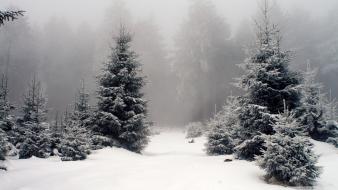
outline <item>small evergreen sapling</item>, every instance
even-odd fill
[[[238,123],[238,117],[237,119],[239,107],[238,102],[238,98],[233,96],[229,96],[226,103],[223,107],[221,111],[217,113],[214,117],[208,124],[210,130],[207,136],[206,150],[207,154],[212,155],[216,155],[231,154],[233,153],[234,143],[232,137],[237,137],[234,133],[234,128],[236,128]]]
[[[298,116],[300,124],[304,127],[304,132],[308,135],[314,139],[319,140],[324,138],[324,141],[326,138],[321,134],[321,130],[325,127],[325,117],[324,119],[325,110],[323,104],[323,100],[325,99],[325,95],[321,93],[323,88],[321,84],[315,82],[315,78],[317,74],[316,70],[310,68],[310,64],[308,62],[306,71],[304,74],[304,82],[300,87],[302,94],[301,102],[302,104],[298,109],[298,113],[301,116]]]
[[[24,138],[20,145],[19,158],[22,159],[29,158],[33,156],[44,158],[49,156],[51,152],[50,145],[50,140],[48,137],[48,133],[49,125],[46,121],[46,113],[47,115],[46,105],[47,101],[43,94],[43,90],[39,81],[34,77],[30,84],[27,92],[24,97],[24,102],[22,108],[23,114],[23,118],[19,120],[18,127],[21,134]]]
[[[224,127],[225,126],[220,125],[216,125],[207,136],[206,151],[208,155],[219,155],[232,154],[234,146],[231,138],[229,134]]]
[[[313,153],[312,146],[313,146],[306,137],[300,135],[302,127],[290,114],[283,114],[285,115],[280,115],[274,127],[276,132],[274,135],[266,136],[265,150],[263,150],[263,155],[258,157],[257,160],[258,165],[266,171],[266,179],[271,182],[275,180],[284,184],[294,186],[313,186],[320,173],[320,167],[316,166],[317,160],[318,157]]]
[[[74,104],[74,112],[69,114],[67,110],[64,117],[62,121],[62,125],[64,130],[63,137],[61,140],[59,147],[59,153],[62,161],[69,161],[84,160],[90,152],[90,144],[92,144],[92,137],[90,132],[87,127],[88,122],[90,115],[89,94],[86,92],[85,87],[84,80],[81,80],[81,87],[77,92]]]
[[[90,152],[90,136],[88,131],[85,127],[80,121],[75,119],[74,115],[70,116],[66,114],[62,123],[62,125],[64,130],[61,141],[60,142],[58,150],[62,161],[72,161],[83,160],[87,158],[87,156]]]
[[[201,136],[205,133],[205,129],[202,123],[200,122],[192,122],[190,123],[185,127],[187,131],[186,138],[196,138]]]

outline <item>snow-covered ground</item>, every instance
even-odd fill
[[[86,161],[68,162],[61,162],[58,158],[40,159],[34,158],[26,160],[11,160],[6,163],[9,170],[8,172],[0,171],[0,190],[219,190],[266,190],[293,189],[293,188],[267,184],[262,179],[264,172],[252,163],[238,160],[231,162],[224,162],[224,156],[206,156],[203,150],[205,141],[205,138],[197,138],[193,144],[189,144],[185,138],[183,133],[171,131],[172,132],[164,132],[160,135],[154,136],[143,155],[135,154],[122,149],[114,148],[107,148],[93,153]],[[338,150],[327,144],[316,142],[315,151],[321,155],[319,165],[323,166],[324,170],[318,184],[314,189],[323,190],[338,190]]]

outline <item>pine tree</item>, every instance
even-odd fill
[[[147,115],[146,102],[143,98],[143,94],[141,93],[141,89],[145,84],[142,76],[140,76],[141,72],[141,65],[137,59],[137,54],[130,49],[131,35],[127,32],[125,28],[121,26],[119,35],[115,40],[116,44],[112,49],[111,55],[103,70],[103,74],[99,77],[98,106],[98,110],[94,118],[96,125],[93,127],[95,132],[106,140],[108,138],[119,143],[120,146],[132,151],[139,152],[145,147],[148,142],[149,128],[149,123],[147,120]]]
[[[59,155],[59,149],[61,141],[63,138],[65,132],[64,127],[62,120],[62,117],[60,120],[59,113],[60,112],[56,112],[54,122],[53,120],[52,124],[49,129],[48,137],[50,141],[51,155],[51,156],[58,155]]]
[[[58,151],[62,161],[73,161],[86,159],[87,156],[90,152],[90,137],[89,132],[82,123],[81,120],[77,120],[78,118],[79,117],[74,117],[74,115],[69,115],[66,111],[64,118],[61,123],[62,128],[63,130],[62,137],[58,146]]]
[[[325,111],[322,99],[323,100],[325,99],[325,95],[321,93],[324,90],[321,84],[315,82],[315,78],[317,74],[317,70],[311,68],[308,62],[306,71],[304,74],[304,81],[302,85],[300,85],[301,89],[302,97],[301,101],[302,105],[298,109],[300,116],[298,117],[300,121],[298,122],[304,126],[304,130],[308,135],[317,140],[322,139],[320,132],[325,125],[325,120],[324,115]]]
[[[300,105],[300,94],[297,88],[301,81],[299,74],[289,70],[288,66],[291,60],[290,53],[289,51],[283,51],[281,48],[281,36],[278,27],[275,25],[270,23],[270,15],[268,2],[265,0],[262,10],[262,22],[256,22],[258,30],[257,35],[257,42],[256,47],[252,52],[252,54],[240,67],[244,69],[245,73],[238,81],[238,86],[247,92],[246,96],[249,100],[249,104],[254,104],[266,107],[271,114],[277,114],[283,112],[284,106],[283,101],[285,100],[287,107],[292,110]]]
[[[4,160],[9,150],[9,148],[13,147],[10,143],[13,134],[13,130],[15,126],[14,120],[13,116],[10,115],[10,111],[11,111],[15,108],[9,103],[8,98],[8,79],[6,75],[3,75],[2,80],[1,78],[0,95],[0,162]],[[1,165],[0,165],[0,169],[4,169],[5,171],[6,167]]]
[[[81,81],[81,87],[78,91],[76,97],[76,99],[74,103],[74,112],[71,119],[78,121],[82,125],[84,121],[85,120],[89,118],[90,114],[89,95],[86,91],[85,88],[85,84],[83,78]]]
[[[239,78],[236,85],[246,92],[241,98],[241,109],[238,116],[239,120],[237,131],[240,140],[237,148],[235,148],[239,155],[248,155],[250,160],[256,156],[251,153],[243,151],[252,149],[252,146],[255,146],[255,154],[259,153],[262,148],[263,142],[259,136],[262,134],[270,135],[274,133],[273,126],[275,115],[283,111],[285,102],[288,109],[292,110],[296,108],[300,105],[300,94],[298,86],[302,80],[298,73],[290,71],[288,66],[291,59],[289,51],[282,50],[281,45],[281,36],[278,27],[270,22],[270,15],[268,1],[265,0],[261,10],[262,14],[262,19],[256,22],[258,31],[257,34],[257,43],[254,49],[252,49],[251,54],[240,67],[244,70],[244,75]]]
[[[238,123],[238,118],[239,102],[237,97],[231,95],[227,99],[226,103],[223,107],[221,111],[216,114],[213,119],[210,120],[208,124],[210,131],[207,135],[206,151],[208,155],[213,155],[232,154],[234,146],[233,138],[236,137],[234,129]]]
[[[13,109],[14,111],[14,106],[10,104],[10,103],[8,100],[8,79],[6,75],[3,75],[1,80],[0,93],[0,129],[1,129],[5,132],[10,133],[14,126],[13,116],[10,115],[10,113]]]
[[[0,11],[0,26],[4,24],[5,21],[12,21],[18,18],[18,16],[23,16],[23,12],[25,12],[20,10],[18,11]]]
[[[7,152],[6,146],[8,142],[7,138],[7,134],[1,129],[0,130],[0,170],[6,170],[6,168],[2,163],[5,159]]]
[[[233,141],[231,137],[224,127],[225,126],[219,125],[217,125],[213,127],[213,128],[207,136],[207,140],[208,140],[205,146],[206,146],[206,151],[208,155],[217,155],[232,154],[233,152],[234,144],[233,146]]]
[[[258,157],[257,161],[258,165],[266,171],[266,180],[271,181],[276,180],[285,184],[293,186],[313,186],[317,177],[318,178],[320,174],[320,168],[316,166],[318,157],[312,151],[312,145],[308,139],[300,134],[302,127],[291,114],[285,113],[279,116],[275,125],[274,126],[276,133],[270,136],[266,136],[265,149],[262,156]]]
[[[12,116],[9,115],[10,111],[14,109],[14,107],[9,103],[7,99],[8,93],[8,80],[7,75],[3,75],[1,80],[0,93],[0,163],[5,160],[8,150],[7,148],[9,143],[9,132],[12,132],[14,124]],[[23,16],[23,11],[0,11],[0,26],[3,25],[5,21],[9,21],[12,20],[17,19],[18,16]],[[6,166],[0,165],[0,169],[6,170]]]
[[[20,130],[23,134],[24,140],[20,146],[19,157],[24,159],[33,156],[44,158],[49,156],[50,152],[50,142],[47,135],[47,130],[49,127],[48,123],[46,123],[46,113],[47,115],[46,105],[47,101],[43,94],[43,89],[42,89],[40,81],[37,80],[35,75],[28,88],[28,90],[24,97],[22,109],[23,114],[23,118],[19,120],[19,126]]]

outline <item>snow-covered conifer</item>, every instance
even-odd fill
[[[98,110],[93,118],[95,122],[93,129],[95,135],[102,137],[95,139],[111,139],[111,141],[118,141],[119,145],[131,151],[139,152],[148,144],[149,128],[150,124],[147,119],[147,113],[146,102],[143,97],[141,90],[145,83],[143,77],[141,76],[141,64],[137,59],[136,53],[130,49],[130,44],[132,40],[131,35],[126,31],[125,27],[121,26],[119,36],[116,37],[114,46],[108,61],[103,69],[103,73],[99,76],[98,105]]]
[[[187,124],[185,128],[186,128],[186,138],[196,138],[202,136],[205,132],[205,128],[201,122],[189,122],[191,123]]]
[[[247,155],[250,160],[255,156],[251,153],[258,153],[261,149],[261,147],[262,143],[260,135],[265,134],[270,135],[274,133],[272,125],[276,114],[284,111],[284,102],[288,109],[292,110],[296,108],[300,105],[300,93],[298,87],[301,81],[299,74],[289,70],[289,64],[291,60],[290,52],[282,50],[281,45],[281,37],[278,27],[270,22],[270,8],[267,1],[265,0],[261,10],[262,14],[262,18],[257,21],[257,42],[255,48],[251,50],[251,54],[240,67],[244,70],[244,74],[238,80],[236,85],[246,92],[241,98],[241,109],[238,116],[239,122],[238,127],[236,130],[240,140],[237,145],[238,154]],[[242,154],[243,151],[250,150],[253,145],[257,151],[252,151]]]
[[[19,158],[29,158],[32,156],[40,157],[43,158],[48,157],[51,151],[50,148],[50,142],[47,133],[48,128],[49,130],[49,125],[46,121],[46,116],[47,112],[46,105],[47,101],[44,95],[42,87],[40,81],[37,80],[35,75],[28,88],[27,92],[24,97],[22,109],[23,115],[22,119],[19,119],[18,127],[20,132],[23,137],[22,141],[20,145]]]
[[[91,139],[90,133],[83,123],[81,119],[85,119],[82,112],[76,112],[77,109],[75,109],[75,113],[69,114],[67,111],[65,114],[61,124],[63,130],[62,134],[62,138],[58,147],[58,151],[62,161],[73,161],[86,159],[87,155],[90,153],[90,149]],[[75,114],[79,114],[75,116]],[[84,117],[77,117],[82,116]]]
[[[0,11],[0,26],[4,24],[5,21],[12,21],[18,18],[18,16],[23,16],[23,12],[25,12],[20,10],[18,11]]]
[[[5,159],[7,151],[6,149],[7,139],[7,135],[1,128],[0,131],[0,170],[6,170],[6,168],[2,163]]]
[[[255,160],[255,157],[261,155],[262,155],[263,152],[265,139],[263,135],[257,135],[253,137],[244,141],[238,145],[234,148],[235,155],[237,159],[242,159],[246,160],[251,161]]]
[[[299,135],[300,130],[302,127],[292,116],[292,114],[285,114],[279,116],[275,125],[274,128],[276,132],[274,135],[266,136],[265,143],[265,148],[263,151],[263,155],[258,157],[257,161],[258,165],[266,171],[266,179],[271,182],[275,180],[282,183],[293,186],[312,186],[320,173],[320,167],[316,166],[317,158],[312,149],[312,144],[306,137]]]
[[[76,95],[76,98],[74,104],[74,112],[70,118],[71,119],[78,121],[82,125],[85,119],[86,120],[90,115],[90,111],[89,98],[89,94],[86,92],[84,80],[82,78],[81,83],[81,87],[78,91]]]
[[[233,152],[234,144],[232,137],[236,138],[235,131],[234,129],[237,127],[238,122],[239,98],[234,96],[228,96],[226,103],[223,107],[221,111],[220,111],[210,120],[208,124],[209,132],[207,135],[206,152],[210,155],[215,155],[230,154]]]
[[[245,96],[249,99],[248,103],[266,107],[269,113],[276,114],[283,112],[284,106],[283,100],[285,100],[287,107],[291,110],[299,106],[300,96],[299,90],[297,88],[301,81],[298,73],[291,71],[288,66],[291,60],[290,53],[291,52],[282,50],[281,45],[281,38],[279,28],[270,22],[270,16],[268,1],[264,1],[264,5],[262,8],[262,19],[256,22],[257,24],[257,43],[254,49],[251,50],[251,54],[240,67],[245,71],[244,75],[238,79],[237,87],[238,86],[247,92]]]
[[[320,83],[315,82],[315,78],[317,74],[317,70],[311,68],[308,62],[306,71],[304,74],[304,80],[302,85],[300,85],[301,89],[302,96],[301,101],[301,105],[298,109],[300,116],[298,116],[300,124],[304,126],[304,130],[308,135],[317,140],[322,139],[320,132],[325,125],[325,120],[324,116],[325,112],[323,101],[325,99],[325,95],[321,93],[323,88]]]
[[[217,125],[213,127],[213,128],[207,135],[206,151],[208,155],[219,155],[232,154],[234,146],[232,141],[233,141],[227,130],[226,130],[224,126],[220,125]]]

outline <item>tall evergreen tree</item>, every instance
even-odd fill
[[[8,100],[8,79],[6,75],[3,75],[1,80],[0,89],[0,129],[1,129],[6,132],[10,132],[13,128],[14,124],[13,118],[10,114],[10,110],[11,112],[14,108],[14,106],[10,104],[10,103]]]
[[[277,25],[270,23],[270,8],[267,1],[265,0],[262,9],[262,17],[261,22],[257,21],[257,43],[250,56],[245,62],[246,63],[240,65],[246,73],[239,79],[238,85],[248,93],[245,95],[248,99],[250,104],[255,104],[261,106],[265,106],[270,113],[275,114],[283,112],[284,103],[282,102],[285,100],[287,107],[292,110],[300,105],[300,94],[297,88],[301,81],[301,79],[298,73],[290,71],[288,67],[291,60],[290,53],[291,52],[282,50],[281,45],[281,36]]]
[[[255,47],[251,50],[251,54],[240,67],[244,70],[244,75],[238,79],[237,86],[246,92],[241,98],[241,109],[239,112],[239,123],[237,129],[240,141],[236,151],[238,156],[242,158],[252,160],[255,156],[260,154],[263,147],[264,139],[260,134],[265,134],[270,135],[274,133],[273,126],[276,114],[280,113],[284,111],[284,105],[291,110],[297,108],[300,104],[300,93],[298,87],[302,79],[297,72],[290,71],[288,67],[291,59],[289,51],[282,50],[281,45],[281,37],[280,32],[277,26],[271,23],[270,7],[267,0],[265,0],[261,8],[262,18],[256,21],[257,29],[257,42]]]
[[[19,129],[23,136],[23,141],[20,146],[19,157],[24,159],[33,156],[44,158],[49,156],[50,152],[50,143],[47,134],[47,130],[49,126],[46,122],[46,116],[47,112],[46,107],[47,100],[44,96],[43,90],[41,84],[41,82],[37,80],[35,75],[28,88],[27,92],[24,96],[23,104],[22,108],[23,116],[19,121]]]
[[[131,35],[126,31],[125,27],[121,26],[119,35],[115,40],[115,45],[112,49],[112,52],[107,63],[103,69],[103,74],[99,76],[98,105],[98,110],[95,118],[96,124],[94,127],[94,131],[100,135],[118,142],[120,146],[132,151],[139,152],[145,147],[148,142],[149,128],[150,124],[147,119],[147,115],[146,102],[143,98],[143,94],[141,93],[141,89],[144,85],[144,79],[141,75],[141,65],[137,58],[136,53],[130,49]]]
[[[0,93],[0,169],[2,169],[6,170],[5,166],[1,165],[1,162],[4,161],[8,150],[7,151],[8,140],[9,142],[8,135],[8,131],[11,130],[14,125],[12,118],[9,114],[10,111],[15,108],[8,102],[8,83],[7,72],[6,75],[3,75],[1,80]],[[22,16],[23,15],[23,11],[0,11],[0,26],[4,24],[5,20],[6,21],[17,19],[18,16]]]

